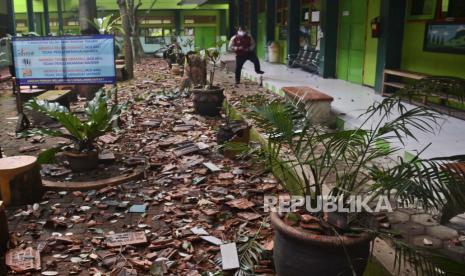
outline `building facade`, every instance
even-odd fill
[[[140,28],[141,32],[141,41],[145,51],[152,52],[157,49],[160,39],[167,42],[174,36],[191,37],[195,43],[195,47],[201,48],[214,46],[217,40],[227,36],[228,4],[222,4],[220,0],[213,4],[196,5],[192,4],[180,5],[179,1],[159,0],[152,7],[152,1],[142,1],[142,5],[138,10],[138,16],[141,20]],[[32,31],[42,35],[51,34],[74,35],[79,34],[79,0],[19,0],[14,3],[16,33],[23,33]],[[116,19],[119,15],[119,9],[115,0],[97,0],[97,17],[101,18],[112,14]],[[116,23],[121,24],[120,20]]]
[[[465,78],[463,67],[465,63],[465,1],[460,0],[288,0],[238,0],[230,2],[239,15],[242,11],[244,16],[237,15],[234,24],[246,24],[252,32],[257,25],[256,38],[258,45],[257,52],[261,58],[265,58],[266,44],[271,41],[278,41],[281,47],[281,62],[286,64],[288,56],[297,55],[296,51],[305,45],[312,48],[318,48],[320,52],[320,74],[325,77],[332,77],[363,85],[374,87],[379,92],[384,68],[398,69],[432,75],[451,76]],[[448,39],[459,46],[450,50],[445,47],[428,47],[427,40],[433,37],[429,32],[442,32]],[[445,42],[437,38],[439,44]]]

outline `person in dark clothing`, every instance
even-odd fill
[[[239,27],[236,35],[232,37],[229,43],[229,49],[235,51],[236,55],[236,65],[235,76],[236,84],[240,83],[241,73],[244,63],[249,59],[254,65],[256,74],[262,74],[265,72],[261,71],[259,60],[255,51],[254,51],[256,46],[255,42],[251,36],[247,33],[243,27]]]

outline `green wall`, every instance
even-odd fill
[[[464,67],[465,61],[465,55],[461,55],[444,53],[427,52],[423,51],[423,44],[425,28],[425,21],[413,21],[409,22],[406,22],[404,33],[402,60],[402,69],[412,71],[433,75],[452,76],[465,78],[465,71]]]
[[[373,87],[375,85],[376,71],[377,54],[378,40],[377,38],[372,38],[371,33],[371,20],[376,17],[380,15],[381,0],[369,0],[368,3],[367,26],[366,27],[366,42],[364,67],[363,84]]]

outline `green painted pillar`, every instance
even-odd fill
[[[59,33],[61,36],[64,32],[63,14],[62,5],[62,0],[57,0],[57,7],[58,21],[58,25]]]
[[[406,4],[406,0],[398,0],[394,1],[390,0],[382,0],[381,3],[380,15],[381,31],[381,35],[378,39],[376,74],[375,89],[376,92],[381,92],[382,86],[383,73],[385,68],[392,69],[399,69],[401,65],[404,28]]]
[[[33,5],[33,0],[27,0],[26,2],[27,6],[27,10],[28,28],[29,32],[34,32],[35,30],[34,14]]]
[[[322,77],[327,78],[334,78],[336,75],[337,42],[338,30],[338,11],[339,5],[338,0],[322,0],[321,6],[320,17],[321,22],[320,25],[323,36],[320,41],[320,65],[319,72]]]
[[[245,14],[244,4],[244,0],[238,0],[237,5],[238,12],[237,10],[238,18],[238,25],[240,26],[244,26],[245,24],[245,19],[244,12]]]
[[[258,41],[258,7],[257,0],[251,0],[250,3],[250,31],[251,35],[255,41]]]
[[[236,1],[234,0],[229,0],[229,37],[231,37],[235,35],[236,31]]]
[[[220,36],[226,36],[228,35],[227,22],[227,11],[223,9],[219,11],[220,19],[219,17],[220,23],[219,21],[220,27]]]
[[[299,51],[300,47],[299,43],[300,21],[301,15],[300,17],[301,10],[300,5],[300,1],[292,0],[288,0],[288,20],[287,33],[288,31],[287,40],[287,54],[288,62],[295,58]]]
[[[266,20],[266,42],[267,44],[271,42],[275,41],[275,37],[276,19],[276,0],[267,0],[266,3],[266,15],[267,13]]]
[[[43,12],[45,29],[45,34],[43,35],[49,35],[50,33],[50,18],[49,13],[48,0],[43,0]]]
[[[174,17],[175,29],[176,35],[181,35],[182,30],[181,29],[182,22],[181,21],[181,12],[179,9],[174,11]]]
[[[8,33],[13,36],[17,35],[16,34],[16,27],[15,12],[14,7],[13,0],[6,0],[7,7],[8,21]]]

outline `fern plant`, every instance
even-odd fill
[[[115,123],[118,119],[125,105],[117,104],[108,105],[115,90],[106,91],[102,89],[98,91],[93,99],[89,101],[85,109],[86,118],[82,120],[68,109],[60,104],[41,100],[33,99],[26,103],[26,108],[42,113],[55,120],[67,131],[65,132],[60,130],[45,128],[30,130],[23,132],[21,136],[45,135],[47,136],[64,138],[70,140],[74,146],[74,150],[80,152],[92,151],[95,147],[95,140],[99,137],[112,130],[115,129]],[[61,150],[61,147],[50,149],[40,154],[39,159],[39,163],[50,163],[54,161],[55,154]]]

